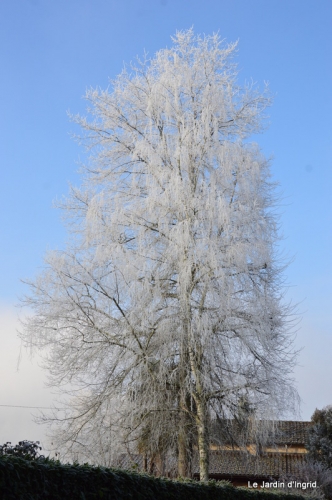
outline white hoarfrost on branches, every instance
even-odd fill
[[[210,432],[217,416],[220,422],[237,414],[239,399],[246,400],[261,422],[275,418],[297,405],[297,394],[293,387],[291,373],[295,362],[289,321],[291,309],[283,301],[282,270],[276,255],[277,221],[273,211],[275,186],[270,180],[269,165],[256,144],[249,143],[248,136],[260,130],[263,110],[271,103],[267,92],[259,93],[253,85],[242,88],[236,83],[236,69],[231,60],[237,44],[223,45],[218,35],[199,37],[189,30],[175,34],[172,48],[159,51],[153,59],[140,61],[130,71],[124,70],[107,91],[91,90],[86,94],[92,119],[73,117],[86,132],[83,140],[92,153],[82,189],[74,189],[63,206],[72,238],[65,251],[50,252],[46,258],[46,268],[31,285],[25,302],[35,313],[25,324],[22,336],[26,344],[45,350],[51,383],[56,387],[73,388],[66,415],[61,419],[54,416],[59,442],[68,449],[92,457],[100,443],[103,460],[110,464],[120,452],[139,453],[165,460],[170,454],[177,457],[179,475],[189,474],[192,455],[197,449],[201,480],[208,479]]]

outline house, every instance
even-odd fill
[[[311,422],[295,421],[277,421],[273,434],[262,449],[250,441],[245,452],[235,443],[227,443],[227,439],[222,440],[224,444],[218,447],[212,442],[210,454],[210,475],[211,479],[231,481],[234,486],[247,486],[256,482],[259,486],[263,482],[277,481],[284,476],[297,476],[299,467],[304,464],[307,452],[305,447],[308,429],[312,424]],[[198,456],[194,454],[192,467],[193,477],[199,479],[199,473]]]
[[[246,436],[247,443],[244,447],[239,445],[239,441],[234,438],[234,429],[230,429],[236,421],[220,421],[213,430],[211,438],[210,465],[210,478],[218,480],[228,480],[235,486],[247,486],[257,482],[259,488],[264,483],[278,480],[286,476],[292,476],[296,479],[299,467],[304,464],[307,452],[305,446],[308,428],[313,424],[311,422],[293,421],[279,421],[274,423],[274,428],[270,438],[267,438],[263,447],[250,441],[250,431]],[[167,475],[171,477],[176,477],[177,464],[174,458],[166,462],[159,457],[147,457],[139,454],[129,455],[121,455],[116,465],[122,468],[134,468],[141,471],[145,471],[157,475]],[[193,479],[199,479],[199,463],[198,452],[194,449],[191,467]]]

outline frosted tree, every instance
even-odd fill
[[[308,431],[308,437],[306,445],[310,461],[320,463],[327,468],[332,469],[332,406],[328,406],[320,410],[316,409],[311,418],[312,425]]]
[[[269,163],[248,136],[260,130],[263,110],[271,103],[267,92],[259,93],[253,84],[241,88],[236,82],[236,68],[231,59],[237,44],[223,45],[218,35],[199,37],[190,30],[175,34],[172,48],[159,51],[153,59],[145,58],[113,80],[109,89],[87,91],[90,118],[74,117],[86,133],[82,139],[91,152],[82,187],[73,190],[63,205],[71,237],[66,250],[48,253],[45,270],[30,285],[30,293],[24,301],[34,312],[25,325],[21,335],[26,345],[45,350],[45,361],[53,386],[74,388],[64,419],[54,418],[59,425],[58,437],[75,449],[85,432],[91,437],[94,426],[111,438],[113,449],[133,450],[135,446],[153,453],[177,452],[180,475],[187,475],[192,447],[198,448],[201,480],[207,480],[209,469],[209,432],[214,418],[230,417],[238,408],[239,398],[245,398],[255,410],[256,419],[272,419],[291,409],[297,398],[291,379],[294,357],[289,319],[291,311],[283,299],[282,267],[277,259],[278,226],[274,210],[274,184],[270,181]]]

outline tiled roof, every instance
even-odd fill
[[[307,432],[312,423],[307,421],[276,421],[272,424],[271,431],[271,437],[266,444],[281,445],[305,445],[307,438]],[[235,443],[237,434],[240,438],[240,430],[236,420],[218,420],[213,424],[211,434],[213,443],[222,445]]]
[[[245,454],[239,451],[215,451],[210,453],[210,462],[209,473],[215,475],[222,475],[236,477],[236,476],[261,477],[271,477],[278,478],[283,475],[288,474],[296,475],[299,466],[303,464],[305,459],[305,454],[267,453],[260,456],[254,456],[249,454]],[[199,475],[199,466],[198,453],[193,456],[193,473]]]
[[[308,429],[312,424],[312,422],[304,421],[278,421],[276,429],[276,444],[285,445],[305,444],[307,439],[307,435]]]

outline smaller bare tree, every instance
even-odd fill
[[[283,494],[286,491],[292,494],[298,494],[302,496],[307,496],[311,498],[319,499],[332,500],[332,471],[321,463],[313,461],[312,459],[308,457],[304,464],[298,466],[296,473],[282,476],[279,481],[285,483],[285,490],[282,490]],[[296,485],[298,483],[304,486],[298,487],[294,487],[294,481]],[[288,483],[292,483],[292,488],[288,487]],[[310,487],[313,483],[315,487]]]
[[[318,462],[332,470],[332,406],[327,406],[321,410],[316,409],[311,418],[312,425],[308,432],[308,436],[307,449],[310,457],[314,462]]]

